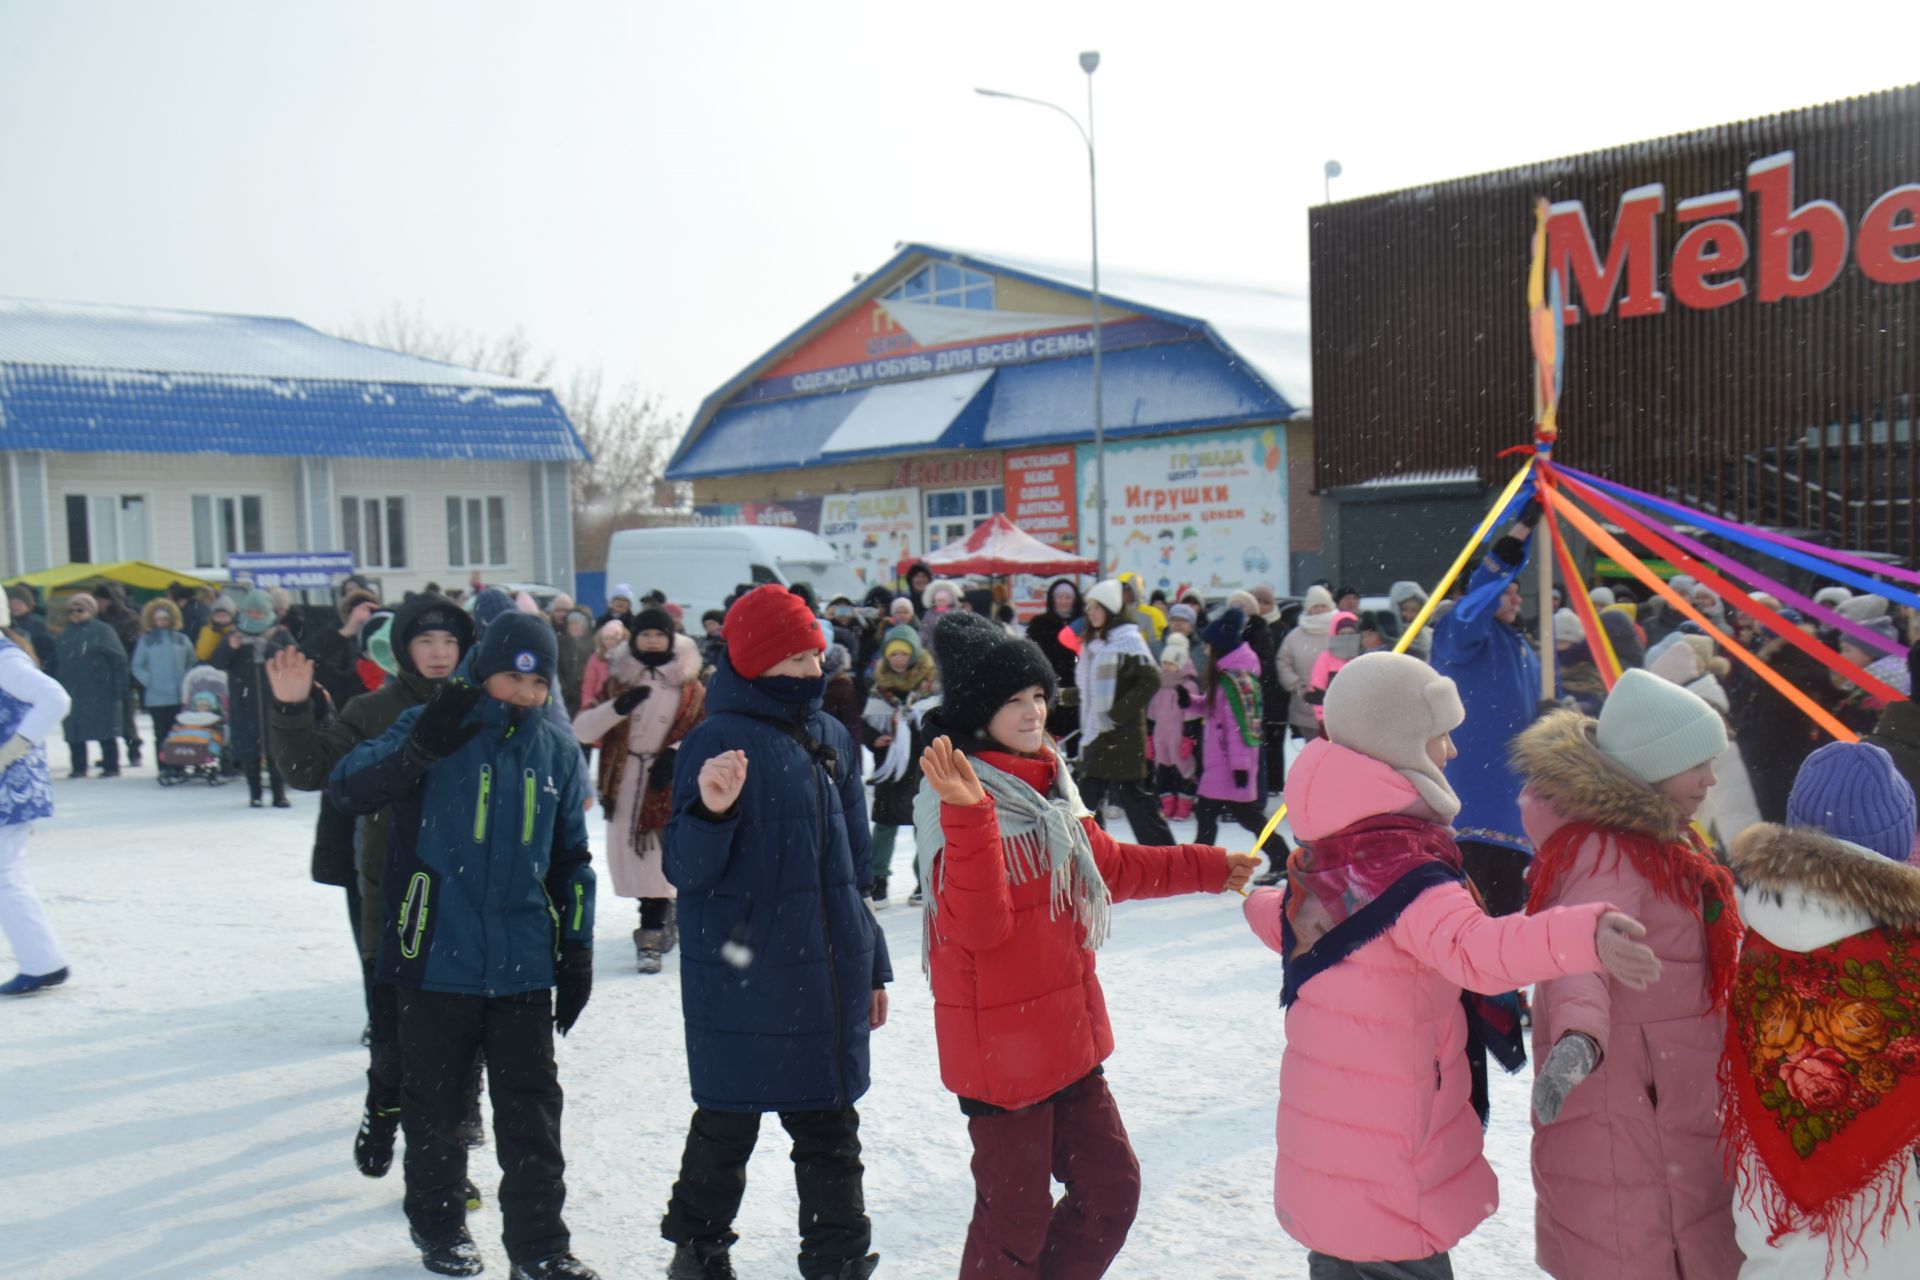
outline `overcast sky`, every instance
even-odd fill
[[[568,368],[593,366],[657,392],[680,414],[911,239],[1074,259],[1087,252],[1085,155],[1069,124],[1040,109],[975,97],[978,84],[1086,106],[1077,52],[1096,47],[1103,259],[1111,264],[1272,284],[1306,279],[1306,208],[1322,198],[1322,162],[1342,161],[1334,197],[1353,197],[1817,103],[1919,79],[1908,1],[1793,9],[1659,4],[897,3],[509,3],[0,0],[0,295],[286,315],[341,329],[401,306],[439,323],[492,333],[519,329]]]

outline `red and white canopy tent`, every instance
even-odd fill
[[[999,514],[975,528],[965,540],[926,555],[924,564],[942,575],[978,575],[991,576],[1073,574],[1090,576],[1098,568],[1095,558],[1076,556],[1048,545],[1019,528],[1007,515]]]

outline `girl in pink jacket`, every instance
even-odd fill
[[[1287,888],[1256,891],[1244,907],[1252,928],[1285,963],[1286,1048],[1281,1063],[1274,1206],[1283,1230],[1310,1249],[1313,1280],[1362,1280],[1367,1264],[1392,1264],[1403,1280],[1439,1280],[1452,1274],[1447,1252],[1496,1210],[1498,1183],[1481,1150],[1486,1118],[1484,1054],[1491,1051],[1509,1071],[1525,1062],[1512,989],[1542,979],[1606,969],[1628,986],[1657,978],[1659,968],[1636,923],[1599,902],[1533,917],[1489,918],[1466,881],[1449,823],[1460,805],[1442,770],[1454,753],[1449,735],[1465,718],[1455,684],[1413,657],[1375,652],[1350,662],[1328,691],[1324,739],[1309,744],[1288,776],[1286,795],[1300,845],[1289,860]]]
[[[1152,767],[1151,781],[1163,816],[1170,821],[1192,817],[1197,771],[1195,749],[1203,707],[1201,693],[1186,636],[1176,632],[1168,636],[1160,657],[1160,689],[1149,702],[1147,713],[1149,726],[1148,757]]]
[[[1732,874],[1709,854],[1688,826],[1715,781],[1712,765],[1727,745],[1722,717],[1698,696],[1646,671],[1631,669],[1616,683],[1597,722],[1574,711],[1554,711],[1516,738],[1512,758],[1526,780],[1521,817],[1534,848],[1529,911],[1537,914],[1606,900],[1642,921],[1665,969],[1657,985],[1637,991],[1590,973],[1543,983],[1534,998],[1535,1130],[1532,1152],[1538,1264],[1557,1280],[1733,1280],[1739,1270],[1730,1185],[1719,1144],[1716,1078],[1742,931]]]
[[[1264,809],[1265,785],[1260,766],[1263,722],[1259,659],[1244,637],[1246,614],[1238,608],[1229,608],[1201,633],[1209,658],[1204,684],[1201,765],[1195,810],[1198,843],[1209,844],[1215,839],[1221,816],[1230,817],[1256,837],[1264,830],[1267,817]]]

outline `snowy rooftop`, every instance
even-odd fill
[[[586,452],[551,392],[535,384],[332,337],[292,319],[0,298],[0,450],[440,458],[573,461]]]

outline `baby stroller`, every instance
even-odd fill
[[[226,745],[228,706],[228,681],[225,673],[205,664],[191,668],[182,679],[181,711],[158,753],[158,783],[167,787],[203,778],[211,787],[225,782],[221,767]]]

